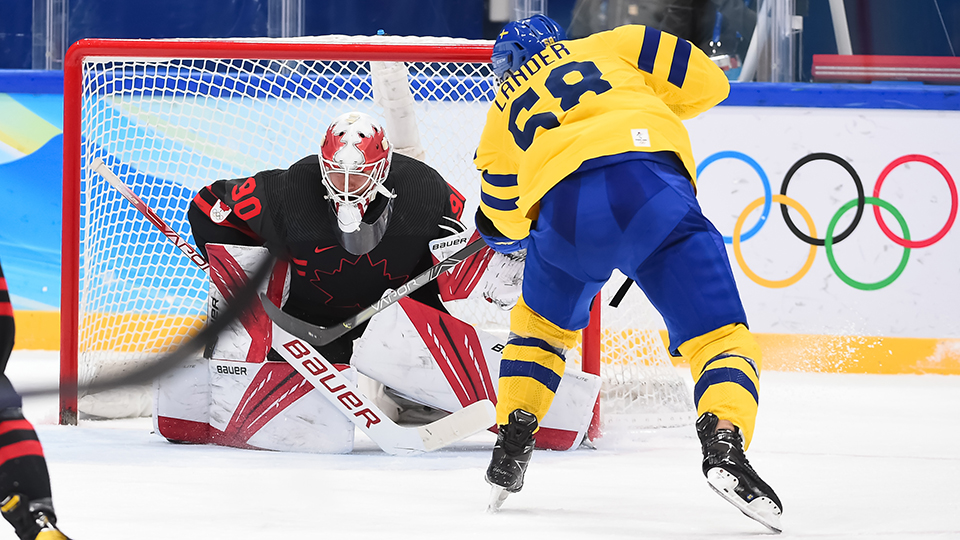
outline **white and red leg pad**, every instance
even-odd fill
[[[205,358],[196,358],[158,379],[156,383],[154,423],[157,433],[169,440],[198,443],[213,443],[237,447],[321,453],[341,453],[353,450],[354,427],[351,421],[333,407],[285,362],[267,362],[266,357],[272,342],[272,324],[259,303],[254,303],[248,311],[223,332]],[[262,259],[268,255],[266,248],[208,244],[207,249],[212,273],[208,316],[215,318],[225,308],[227,300],[245,281]],[[260,290],[280,306],[288,291],[288,269],[286,263],[278,263],[273,273]],[[356,381],[356,371],[344,365],[346,377]]]
[[[407,298],[372,318],[363,336],[356,342],[351,363],[361,373],[380,382],[410,400],[451,413],[481,399],[489,399],[496,404],[496,392],[503,341],[451,316]],[[558,389],[551,410],[542,420],[537,435],[537,447],[564,451],[575,448],[580,444],[589,426],[600,387],[600,377],[567,368]]]

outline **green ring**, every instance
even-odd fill
[[[857,205],[859,200],[855,199],[841,206],[828,225],[824,239],[827,258],[832,269],[843,282],[855,288],[866,291],[877,290],[890,285],[904,270],[909,260],[910,248],[905,247],[902,259],[898,267],[889,277],[875,283],[864,283],[856,281],[842,272],[836,262],[833,255],[833,231],[839,220],[845,212]],[[885,208],[892,214],[901,226],[904,239],[910,241],[908,226],[902,216],[888,201],[873,197],[865,197],[865,203]]]

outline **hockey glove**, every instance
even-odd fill
[[[529,236],[523,239],[518,240],[507,238],[500,232],[489,218],[478,207],[476,215],[476,222],[477,230],[488,246],[499,253],[506,254],[512,253],[522,249],[526,249],[529,242]]]

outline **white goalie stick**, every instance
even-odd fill
[[[291,335],[274,323],[274,349],[311,384],[387,453],[398,455],[413,454],[435,450],[456,442],[495,425],[495,408],[492,402],[486,399],[475,402],[441,419],[420,427],[402,427],[393,422],[371,401],[366,398],[349,379],[344,376],[308,343]]]
[[[307,343],[289,334],[275,321],[273,326],[275,343],[281,343],[275,350],[325,398],[346,416],[385,452],[397,455],[412,454],[439,449],[491,427],[495,424],[495,407],[490,400],[481,400],[436,421],[419,427],[402,427],[391,420],[350,381]],[[94,158],[94,170],[111,184],[192,261],[203,270],[211,270],[208,262],[134,193],[98,158]],[[481,248],[484,241],[479,239],[410,281],[418,281],[408,289],[405,285],[393,293],[396,297],[385,304],[383,299],[360,314],[370,312],[364,320],[425,284]],[[273,266],[273,257],[267,257],[257,268],[256,274],[237,296],[236,301],[244,304],[236,309],[233,317],[219,316],[213,324],[220,326],[218,333],[246,308],[258,287]],[[172,368],[205,345],[199,344],[164,370]],[[264,297],[262,302],[284,316],[290,318]],[[450,261],[469,249],[473,250],[454,262]],[[274,319],[271,309],[266,309],[269,316]],[[227,303],[231,309],[234,299]],[[433,276],[423,280],[428,274]]]
[[[91,163],[93,171],[99,174],[139,211],[189,258],[204,271],[209,271],[209,265],[201,253],[200,253],[176,232],[127,186],[119,178],[100,158],[96,157],[92,159]]]

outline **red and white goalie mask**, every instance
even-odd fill
[[[326,198],[330,200],[336,213],[339,227],[342,232],[348,234],[360,232],[363,217],[378,193],[390,199],[395,196],[383,186],[389,172],[393,150],[382,126],[368,114],[357,112],[350,112],[337,117],[328,128],[321,143],[320,162],[323,181],[328,193]]]

